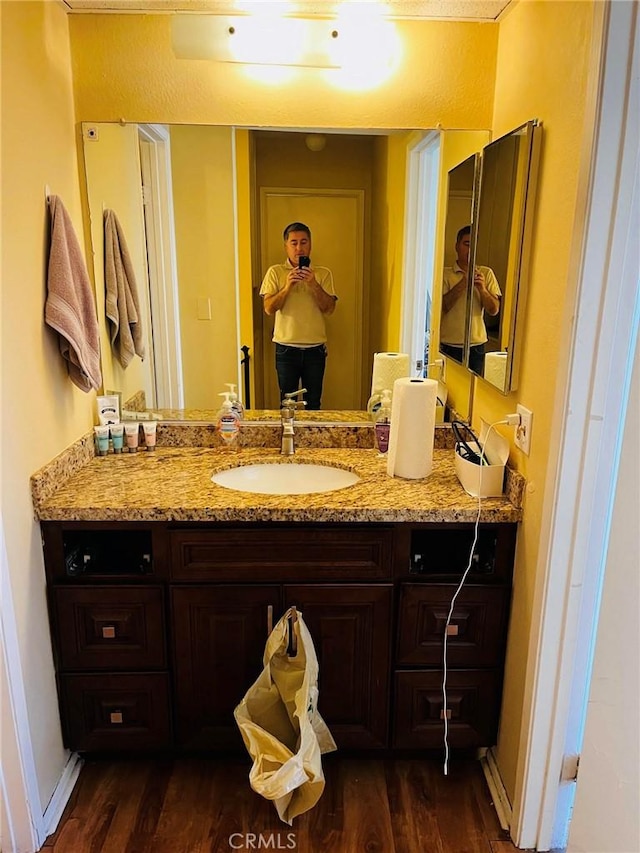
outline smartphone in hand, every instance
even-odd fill
[[[310,265],[310,258],[307,256],[300,256],[298,260],[298,268],[300,269],[304,267],[309,267]]]

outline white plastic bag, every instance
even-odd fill
[[[267,641],[263,659],[264,669],[235,710],[234,715],[246,747],[253,760],[249,781],[254,791],[273,802],[281,820],[291,825],[293,818],[313,807],[322,795],[325,783],[320,754],[336,750],[336,745],[326,725],[317,710],[318,688],[318,663],[312,639],[299,611],[292,607],[277,623]],[[292,644],[297,651],[294,657],[288,654],[290,631]]]

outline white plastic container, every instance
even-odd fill
[[[485,465],[478,465],[462,457],[459,453],[455,451],[455,471],[462,486],[467,493],[474,497],[488,497],[501,496],[503,492],[505,469],[509,453],[509,441],[494,429],[489,433],[489,425],[482,419],[480,434],[477,439],[484,450],[484,457],[489,464]]]

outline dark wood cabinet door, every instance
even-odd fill
[[[185,748],[210,749],[243,749],[242,741],[233,716],[234,709],[261,671],[263,654],[268,632],[268,606],[273,607],[274,619],[279,615],[280,594],[278,586],[220,586],[173,587],[171,593],[174,640],[174,678],[177,742]]]
[[[389,641],[391,630],[392,586],[387,584],[369,585],[344,584],[336,585],[305,585],[284,586],[285,607],[296,606],[301,612],[312,637],[319,663],[319,711],[327,724],[339,748],[385,748],[387,743],[390,656]]]

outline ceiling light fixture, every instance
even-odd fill
[[[339,56],[334,49],[340,34],[334,20],[256,14],[243,16],[193,15],[175,15],[172,19],[172,43],[174,54],[178,59],[205,60],[245,64],[294,66],[324,68],[339,68],[341,64]]]

